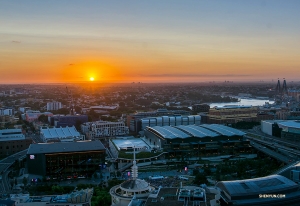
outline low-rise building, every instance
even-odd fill
[[[129,133],[129,129],[125,124],[124,122],[115,122],[101,121],[98,121],[94,122],[87,122],[81,125],[81,129],[83,133],[85,133],[88,138],[91,139],[101,138],[105,137],[120,136],[128,135]]]
[[[247,106],[229,105],[227,106],[210,108],[208,115],[208,123],[213,124],[226,124],[235,123],[243,121],[251,122],[257,120],[258,109],[257,107]]]
[[[23,150],[27,149],[32,142],[32,140],[30,139],[25,138],[24,134],[23,134],[21,129],[7,129],[3,130],[0,130],[0,156],[6,156],[11,155]]]
[[[80,142],[68,142],[62,143],[62,142],[42,144],[31,144],[26,155],[27,161],[28,173],[47,177],[57,179],[70,179],[85,178],[90,177],[95,171],[100,169],[99,165],[105,164],[105,148],[100,141],[82,141]]]
[[[10,201],[14,202],[14,206],[68,206],[72,205],[77,206],[90,206],[91,204],[91,199],[93,195],[93,188],[86,188],[88,189],[84,189],[77,191],[72,191],[74,192],[68,194],[58,195],[35,196],[31,196],[24,194],[25,195],[19,194],[11,194],[10,197]]]
[[[74,126],[72,127],[64,127],[57,128],[41,127],[40,132],[41,139],[45,142],[58,142],[56,141],[65,142],[69,142],[85,140],[85,136],[80,134],[76,129]]]

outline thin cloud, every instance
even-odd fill
[[[22,41],[17,41],[15,40],[10,42],[13,43],[20,44],[21,42]]]
[[[144,75],[140,75],[138,76],[151,77],[248,77],[253,75],[245,74],[215,74],[217,75],[211,74],[156,74],[146,75],[142,74]]]

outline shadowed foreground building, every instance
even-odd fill
[[[228,205],[251,206],[255,205],[258,206],[275,206],[288,205],[290,206],[299,205],[300,194],[299,185],[287,178],[283,176],[279,175],[273,175],[259,178],[241,180],[231,181],[220,181],[215,185],[222,190],[221,195],[221,205]]]
[[[104,164],[105,160],[105,148],[100,141],[84,141],[80,142],[57,143],[37,144],[31,144],[28,150],[27,155],[27,161],[28,173],[42,176],[51,178],[66,179],[71,179],[91,177],[94,172],[99,169],[99,164]]]

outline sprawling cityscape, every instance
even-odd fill
[[[9,206],[160,206],[168,205],[181,206],[299,206],[300,192],[300,121],[299,38],[300,32],[298,2],[270,1],[203,1],[137,1],[72,1],[42,2],[32,0],[25,2],[0,2],[0,205]]]

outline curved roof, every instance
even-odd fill
[[[201,137],[199,138],[206,137],[215,137],[220,135],[212,131],[205,128],[193,125],[189,125],[183,126],[184,125],[180,125],[175,127],[178,128],[196,137]]]
[[[245,133],[233,128],[222,125],[216,124],[203,124],[205,125],[201,125],[198,127],[203,127],[214,131],[222,135],[228,136],[232,136],[236,135],[241,136],[245,135]]]
[[[300,121],[284,121],[282,122],[278,122],[278,125],[281,126],[293,128],[300,129]]]
[[[164,127],[159,126],[155,126],[150,128],[152,129],[159,133],[162,137],[171,139],[178,138],[185,138],[192,137],[186,133],[185,133],[182,131],[174,127],[168,126],[162,126]]]
[[[150,184],[143,180],[139,179],[134,180],[132,179],[133,180],[128,180],[120,184],[122,185],[120,185],[121,189],[122,189],[126,191],[127,190],[142,191],[149,190],[150,188]]]
[[[268,176],[259,178],[241,180],[231,181],[221,181],[216,184],[216,186],[223,190],[225,192],[230,196],[230,199],[234,199],[238,197],[242,197],[254,195],[265,194],[284,194],[286,190],[292,190],[290,189],[298,190],[299,186],[294,182],[280,175],[270,175],[272,176]]]

